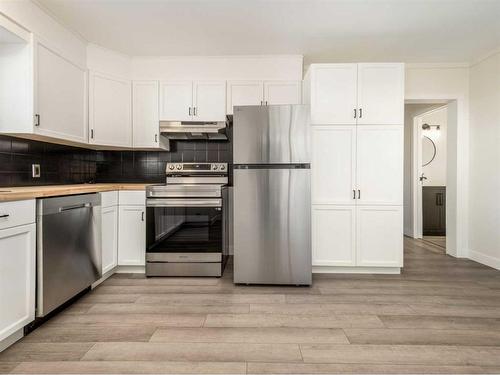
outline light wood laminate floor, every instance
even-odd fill
[[[405,238],[405,267],[402,275],[315,275],[312,288],[234,286],[230,268],[222,278],[145,278],[138,275],[115,275],[87,295],[4,352],[0,354],[0,373],[336,373],[500,373],[500,272],[468,260],[456,259],[435,251],[429,243]]]

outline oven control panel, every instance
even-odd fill
[[[166,168],[166,174],[170,173],[189,172],[189,173],[204,172],[204,173],[209,172],[226,173],[228,168],[228,163],[167,163]]]

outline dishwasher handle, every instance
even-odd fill
[[[90,203],[85,203],[83,204],[73,205],[61,207],[59,208],[59,212],[61,212],[73,210],[83,208],[88,208],[92,207],[92,204]]]

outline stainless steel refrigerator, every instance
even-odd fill
[[[309,107],[304,105],[278,105],[276,106],[238,106],[234,108],[233,126],[234,184],[234,282],[252,284],[277,284],[310,285],[312,281],[311,268],[310,139],[310,114]]]

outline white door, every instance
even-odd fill
[[[225,121],[226,117],[226,85],[225,81],[199,81],[194,82],[193,95],[193,120],[198,121]]]
[[[192,121],[193,103],[193,85],[192,81],[160,81],[160,121]]]
[[[119,206],[119,216],[118,263],[120,265],[136,265],[141,266],[145,265],[145,210],[145,206]]]
[[[301,81],[265,81],[264,84],[264,103],[267,105],[275,105],[296,104],[300,104],[302,95],[301,90]]]
[[[101,208],[102,226],[102,273],[103,275],[117,266],[118,262],[118,206],[111,206]]]
[[[403,267],[403,219],[401,206],[357,206],[357,242],[356,246],[357,262],[357,266],[388,267]]]
[[[135,81],[132,85],[132,104],[133,142],[134,147],[150,148],[159,147],[159,85],[157,81]]]
[[[356,183],[355,179],[356,157],[356,125],[350,126],[313,126],[312,135],[312,200],[313,204],[341,204],[350,205],[355,204],[355,189]]]
[[[355,222],[356,206],[343,206],[313,205],[312,212],[312,264],[315,266],[354,266],[356,261],[355,250],[355,237],[356,231]]]
[[[35,256],[35,242],[36,224],[31,224],[0,230],[0,341],[4,339],[34,320],[35,314],[35,275],[36,271]]]
[[[322,124],[345,125],[356,124],[355,111],[357,107],[357,64],[319,64],[314,66],[311,75],[311,116],[312,124]]]
[[[233,114],[233,106],[244,105],[263,105],[263,85],[262,81],[229,81],[227,84],[227,114]]]
[[[89,111],[90,143],[99,145],[125,147],[132,147],[131,101],[131,85],[129,81],[97,73],[90,73]]]
[[[42,135],[78,142],[87,142],[87,130],[86,81],[86,70],[65,59],[38,41],[35,48],[35,85],[36,89],[35,100],[35,132]]]
[[[397,126],[387,125],[385,126],[357,126],[357,135],[356,180],[357,205],[403,205],[403,126]]]
[[[358,124],[379,125],[402,125],[404,122],[404,65],[399,63],[363,63],[358,65],[358,107],[360,112],[358,118]]]

